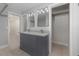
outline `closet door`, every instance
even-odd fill
[[[54,42],[57,43],[64,45],[68,45],[69,43],[69,23],[68,25],[69,21],[69,17],[68,13],[65,13],[61,14],[55,15],[55,19],[53,20],[55,20],[54,27]]]

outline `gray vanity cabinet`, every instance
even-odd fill
[[[42,37],[43,36],[38,36],[27,34],[21,33],[20,38],[20,48],[29,54],[33,56],[47,56],[48,54],[48,36]]]

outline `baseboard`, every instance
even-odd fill
[[[63,45],[64,46],[68,46],[68,44],[56,41],[53,41],[54,44]]]
[[[0,46],[0,50],[1,49],[8,47],[8,45],[2,45],[4,46]]]

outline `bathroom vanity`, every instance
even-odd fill
[[[34,12],[34,15],[33,13],[25,15],[24,15],[23,19],[24,17],[24,25],[20,26],[23,28],[21,29],[25,29],[20,33],[20,48],[26,52],[27,53],[33,56],[48,56],[49,52],[49,36],[48,38],[49,34],[49,27],[48,29],[49,25],[49,14],[48,16],[49,13],[45,11],[41,10],[44,12],[38,13],[39,12]]]
[[[48,34],[46,33],[42,33],[28,32],[23,32],[25,33],[21,33],[20,36],[20,48],[26,52],[27,53],[33,56],[48,56],[49,52],[48,51],[48,42],[49,42],[48,38]]]

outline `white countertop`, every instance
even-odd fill
[[[27,32],[23,32],[21,33],[28,34],[39,36],[44,36],[48,35],[48,33],[44,33],[38,32],[31,32],[25,31]]]

